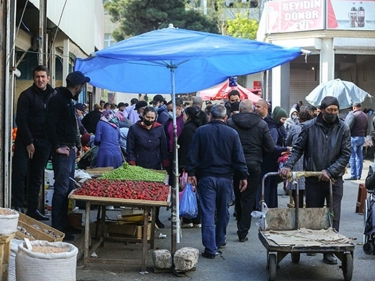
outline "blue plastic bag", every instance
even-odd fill
[[[180,210],[180,216],[184,217],[189,219],[196,218],[198,214],[198,208],[196,195],[191,184],[187,183],[184,190],[180,203],[180,207],[179,212]]]

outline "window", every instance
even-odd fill
[[[108,47],[115,43],[116,42],[114,38],[113,38],[111,34],[105,34],[104,37],[104,48]]]

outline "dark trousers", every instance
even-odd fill
[[[22,208],[23,206],[25,195],[25,186],[27,189],[27,205],[28,211],[33,212],[38,209],[39,195],[42,185],[43,175],[51,150],[51,146],[48,140],[34,140],[35,151],[33,155],[33,159],[29,159],[26,146],[20,141],[15,141],[15,148],[12,161],[12,208]]]
[[[68,178],[70,177],[74,179],[75,165],[75,151],[73,147],[71,147],[69,156],[58,154],[54,151],[52,153],[52,161],[53,165],[55,182],[54,185],[54,190],[52,202],[52,227],[62,231],[68,226],[68,196],[71,191],[75,188],[74,182]]]
[[[330,208],[329,182],[318,181],[316,178],[306,178],[305,181],[306,208],[323,207],[325,203]],[[333,194],[333,226],[332,226],[335,230],[339,231],[340,218],[341,210],[341,202],[343,195],[343,182],[342,177],[335,179],[335,183],[332,184]]]
[[[226,231],[229,220],[229,203],[233,187],[232,179],[211,177],[203,177],[198,184],[198,193],[200,200],[199,205],[201,209],[202,225],[202,242],[206,253],[215,254],[218,248],[225,242],[226,236]],[[215,226],[215,210],[217,221]]]
[[[239,191],[239,178],[237,173],[235,173],[234,178],[234,187],[233,185],[235,196],[235,204],[237,224],[237,232],[239,239],[245,238],[247,235],[250,228],[252,219],[251,214],[254,208],[259,182],[261,171],[261,167],[260,163],[255,162],[247,164],[249,175],[247,178],[248,184],[246,190],[242,192]]]

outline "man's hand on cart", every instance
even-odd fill
[[[331,180],[330,176],[326,170],[322,170],[321,174],[318,179],[320,181],[329,181]]]
[[[248,184],[246,179],[242,180],[240,180],[239,185],[239,191],[242,192],[246,190]]]
[[[281,178],[286,179],[290,177],[291,169],[286,167],[283,167],[279,172],[280,177],[283,177]]]

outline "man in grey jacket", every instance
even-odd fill
[[[330,203],[329,196],[329,181],[332,181],[333,197],[333,228],[339,231],[340,216],[341,210],[341,202],[343,194],[343,181],[342,177],[345,172],[345,168],[348,164],[351,152],[350,147],[350,132],[348,127],[343,121],[338,118],[339,108],[338,100],[334,97],[330,96],[326,96],[322,101],[320,106],[321,112],[317,117],[304,123],[302,130],[296,142],[286,163],[279,173],[284,178],[290,174],[291,170],[300,157],[304,154],[304,171],[318,171],[322,173],[318,178],[312,177],[306,178],[305,184],[306,200],[306,207],[323,207],[325,202],[328,207]],[[324,262],[330,264],[336,264],[337,260],[333,254],[324,254]]]

